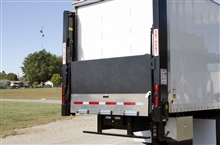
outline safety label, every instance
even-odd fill
[[[167,85],[167,69],[161,69],[161,85]]]
[[[159,39],[158,35],[159,37],[158,30],[159,29],[154,29],[153,36],[154,36],[153,41],[154,42],[153,45],[153,49],[154,51],[153,52],[154,56],[158,56],[159,54],[159,41],[158,37]]]
[[[63,50],[62,54],[63,58],[63,64],[66,64],[66,43],[63,43]]]

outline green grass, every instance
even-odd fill
[[[0,97],[3,99],[40,99],[45,98],[51,100],[51,99],[60,100],[61,98],[61,88],[35,88],[31,89],[1,89],[0,92]]]
[[[0,125],[1,129],[0,136],[2,137],[6,137],[6,136],[19,134],[18,130],[20,129],[34,126],[44,124],[58,120],[62,120],[61,113],[61,106],[58,104],[35,103],[13,102],[8,102],[2,101],[1,104],[1,120]]]

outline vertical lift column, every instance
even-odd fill
[[[76,60],[76,44],[75,27],[75,12],[65,11],[63,13],[63,46],[62,53],[63,57],[62,64],[62,112],[62,116],[69,116],[70,114],[71,88],[71,62]]]

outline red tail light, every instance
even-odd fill
[[[66,93],[66,87],[63,86],[62,89],[62,95]]]
[[[65,98],[66,91],[66,87],[63,86],[62,89],[62,104],[65,104],[66,102],[66,96]]]
[[[65,104],[66,102],[66,97],[64,96],[62,96],[62,104]]]
[[[159,93],[159,84],[155,84],[154,89],[154,93],[157,94]]]
[[[159,97],[157,96],[155,96],[155,100],[154,103],[155,107],[158,107],[159,105]]]
[[[157,82],[154,86],[154,95],[155,93],[154,99],[154,103],[155,107],[158,107],[159,105],[159,95],[158,97],[159,93],[159,85]]]

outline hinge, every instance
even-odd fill
[[[151,60],[151,69],[154,70],[156,69],[156,60],[154,56]]]

